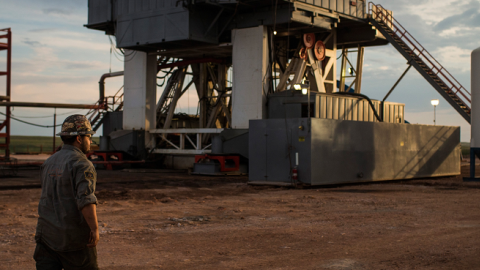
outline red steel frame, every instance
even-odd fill
[[[0,40],[7,39],[6,43],[0,41],[0,50],[7,50],[7,60],[6,71],[0,71],[0,76],[6,76],[6,96],[0,98],[1,101],[5,101],[9,102],[11,99],[11,66],[12,44],[12,36],[10,27],[5,29],[0,29]],[[0,148],[5,149],[5,156],[2,158],[9,161],[10,157],[10,153],[9,149],[10,141],[10,114],[11,116],[10,106],[6,106],[6,119],[0,125],[0,131],[5,127],[5,133],[0,133],[0,137],[5,138],[5,143],[0,144]]]

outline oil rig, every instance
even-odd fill
[[[471,95],[394,17],[393,12],[381,6],[361,0],[132,0],[88,0],[88,28],[104,32],[116,39],[116,45],[124,55],[124,71],[102,75],[100,82],[100,97],[93,122],[95,129],[103,128],[100,149],[104,151],[122,151],[138,159],[146,159],[153,155],[161,156],[163,165],[179,168],[192,167],[195,174],[248,174],[250,184],[295,185],[320,185],[456,175],[460,174],[460,127],[408,124],[404,118],[405,105],[386,100],[395,87],[386,92],[384,100],[374,100],[361,93],[365,47],[391,45],[407,60],[406,69],[400,80],[411,67],[418,71],[466,121],[471,122]],[[195,115],[175,113],[179,101],[192,86],[198,96],[198,109]],[[109,101],[104,92],[105,79],[113,76],[124,76],[124,90]],[[155,95],[159,85],[163,90],[160,96]]]

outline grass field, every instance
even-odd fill
[[[31,153],[31,154],[42,153],[51,153],[53,144],[53,137],[41,136],[11,136],[11,140],[10,149],[12,154]],[[56,137],[56,148],[62,144],[60,137]],[[92,141],[99,143],[99,137],[94,137]],[[2,151],[0,153],[3,153],[3,149]]]
[[[462,142],[461,145],[462,153],[463,157],[469,157],[470,153],[470,143],[468,142]]]

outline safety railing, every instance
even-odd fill
[[[155,129],[149,130],[149,133],[158,136],[171,147],[165,148],[155,148],[151,153],[166,154],[205,154],[211,152],[211,144],[205,145],[202,144],[202,139],[203,135],[212,134],[217,134],[222,132],[224,130],[221,128],[180,128],[176,129]],[[167,138],[167,135],[175,135],[179,136],[179,143],[175,143]],[[193,141],[189,135],[196,135],[196,142]],[[188,149],[186,142],[188,142],[192,148]]]
[[[108,96],[103,99],[105,100],[99,100],[94,104],[97,105],[103,105],[103,108],[100,108],[92,109],[86,114],[92,126],[98,128],[97,123],[97,122],[102,120],[103,116],[104,113],[110,111],[118,111],[119,107],[121,109],[123,105],[123,101],[124,93],[120,93],[121,90],[123,90],[123,86],[112,96]],[[115,105],[117,105],[117,108],[115,108]]]
[[[393,17],[392,13],[382,7],[381,5],[370,2],[369,5],[369,15],[373,19],[389,28],[392,32],[392,37],[398,37],[403,43],[409,47],[413,54],[423,61],[425,65],[429,68],[428,74],[431,76],[437,76],[449,90],[467,106],[468,110],[470,109],[471,99],[471,94],[425,49],[397,20]]]

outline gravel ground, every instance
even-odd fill
[[[99,223],[101,230],[98,248],[99,266],[104,270],[137,269],[335,269],[480,269],[480,183],[467,183],[456,177],[295,189],[282,187],[248,186],[246,177],[203,177],[157,170],[151,173],[144,173],[120,171],[100,171],[97,190]],[[38,170],[22,170],[17,178],[0,178],[0,269],[36,269],[32,257],[35,245],[34,236],[40,192],[38,185]],[[463,173],[468,172],[468,167],[463,167]]]

